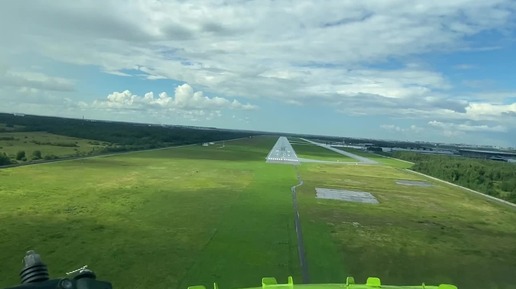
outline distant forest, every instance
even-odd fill
[[[99,153],[101,153],[148,149],[169,146],[199,143],[251,136],[257,134],[252,132],[210,128],[199,128],[180,126],[166,126],[119,122],[97,121],[53,117],[37,116],[30,115],[18,116],[12,114],[0,113],[0,123],[5,124],[5,127],[0,127],[0,133],[10,131],[16,128],[15,131],[43,131],[55,134],[110,143],[112,144]],[[4,161],[5,155],[0,155],[0,161]]]
[[[394,152],[394,157],[409,161],[414,162],[413,170],[475,190],[496,197],[515,203],[516,203],[516,165],[511,163],[501,162],[489,160],[475,159],[452,156],[432,155],[409,152]]]

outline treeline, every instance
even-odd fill
[[[503,199],[516,203],[516,165],[511,163],[451,156],[433,155],[423,154],[411,152],[398,152],[393,153],[394,157],[409,161],[414,162],[413,170],[438,178]]]
[[[7,165],[12,163],[11,159],[4,153],[0,152],[0,166],[5,165]]]
[[[48,145],[52,146],[69,147],[78,147],[78,144],[73,142],[45,142],[33,140],[31,142],[38,145]]]
[[[0,123],[4,123],[10,126],[18,125],[24,127],[16,131],[44,131],[55,134],[107,142],[115,144],[115,146],[105,149],[109,151],[116,151],[154,148],[166,146],[188,144],[206,142],[249,136],[255,134],[250,132],[216,129],[202,129],[178,126],[174,127],[151,126],[143,124],[84,120],[52,117],[34,116],[30,115],[20,116],[15,116],[11,114],[0,113]]]
[[[28,161],[31,162],[44,160],[43,161],[57,160],[58,159],[75,157],[80,155],[61,156],[61,157],[51,154],[47,154],[43,156],[42,152],[38,150],[33,151],[29,158],[24,150],[19,150],[14,158],[9,157],[6,153],[0,151],[0,166],[15,165]],[[85,154],[80,156],[86,156]],[[91,153],[87,155],[92,155]]]

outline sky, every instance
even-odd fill
[[[457,0],[449,1],[363,0],[359,1],[337,0],[266,0],[112,1],[55,0],[51,1],[6,0],[0,2],[0,111],[81,118],[199,126],[382,139],[476,144],[516,147],[516,0]]]

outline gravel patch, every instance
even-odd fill
[[[397,180],[396,183],[400,185],[412,186],[423,187],[429,187],[433,186],[433,185],[427,182],[423,181],[405,180]]]
[[[371,193],[359,191],[341,190],[334,189],[320,188],[316,188],[316,198],[327,199],[341,200],[345,201],[363,203],[378,204],[378,201]]]

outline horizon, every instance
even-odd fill
[[[516,73],[516,3],[509,0],[482,1],[468,0],[441,2],[415,1],[302,1],[187,1],[109,1],[103,2],[101,10],[97,4],[86,1],[5,1],[0,4],[0,30],[4,44],[0,48],[0,111],[38,115],[153,124],[177,125],[357,138],[472,145],[516,148],[516,84],[512,78]]]
[[[202,129],[208,129],[241,131],[245,131],[259,133],[279,135],[285,134],[286,135],[291,135],[315,137],[342,138],[347,138],[357,140],[365,140],[382,141],[404,143],[422,143],[442,145],[459,146],[483,148],[492,148],[499,149],[516,150],[514,147],[506,147],[491,145],[481,145],[465,143],[461,143],[433,142],[417,140],[413,141],[407,140],[402,140],[379,138],[356,137],[341,135],[307,134],[283,131],[266,131],[228,128],[220,127],[214,127],[190,125],[171,124],[125,121],[105,119],[91,119],[80,117],[67,117],[48,115],[29,114],[17,112],[10,112],[0,111],[0,114],[10,114],[21,117],[25,116],[48,117],[68,119],[105,122],[113,122],[118,123],[160,126],[167,126],[172,127],[176,126],[181,127],[186,127]]]

